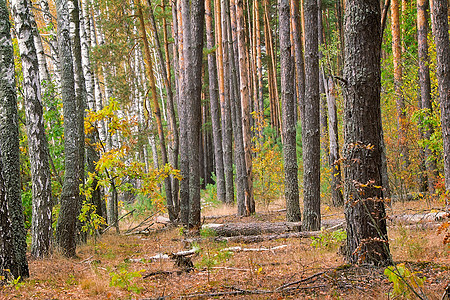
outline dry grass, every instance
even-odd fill
[[[383,274],[383,269],[345,268],[343,257],[338,254],[338,246],[337,242],[329,247],[321,245],[314,247],[311,239],[283,239],[248,245],[224,244],[205,242],[200,245],[204,250],[192,259],[197,269],[189,273],[156,274],[144,279],[132,275],[141,270],[143,275],[161,271],[175,271],[180,270],[169,260],[151,260],[145,259],[159,253],[168,253],[180,251],[192,247],[181,241],[179,228],[157,229],[148,235],[139,235],[127,236],[109,233],[100,238],[95,245],[90,241],[85,245],[79,247],[77,253],[79,257],[75,259],[67,259],[57,254],[45,260],[30,260],[31,277],[16,289],[12,286],[4,287],[0,292],[0,299],[134,299],[155,298],[165,296],[169,299],[177,299],[185,295],[204,293],[230,292],[235,288],[246,290],[274,290],[286,283],[295,281],[323,271],[327,272],[300,285],[305,288],[289,292],[257,295],[226,295],[221,298],[244,299],[296,299],[300,298],[323,299],[375,299],[386,298],[392,286]],[[429,299],[439,299],[450,277],[450,250],[442,245],[442,236],[437,235],[435,229],[411,229],[405,226],[390,226],[389,231],[390,246],[395,262],[407,262],[410,269],[424,272],[427,278],[424,289]],[[220,260],[209,270],[210,278],[208,282],[208,269],[201,263],[203,258],[208,252],[211,257],[220,252],[220,248],[236,246],[251,248],[266,247],[274,247],[287,244],[287,247],[273,251],[255,252],[237,252],[228,258]],[[248,218],[237,218],[232,215],[236,208],[226,206],[205,212],[205,215],[226,215],[219,222],[284,220],[284,212],[268,214],[263,212]],[[342,210],[323,206],[322,211],[326,218],[333,219],[343,218]],[[391,212],[400,213],[405,206],[426,210],[427,205],[414,202],[403,204],[394,204]],[[121,273],[127,283],[123,286],[111,286],[111,277]],[[282,203],[274,203],[272,209],[279,210]],[[136,259],[144,259],[138,263]],[[210,221],[218,222],[217,218]]]

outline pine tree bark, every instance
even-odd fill
[[[294,58],[295,64],[295,68],[296,88],[298,105],[300,113],[300,118],[303,123],[303,109],[304,105],[305,85],[305,77],[303,49],[301,24],[300,11],[298,1],[294,0],[291,0],[292,30],[294,41],[294,50],[295,54]]]
[[[434,26],[433,34],[436,47],[437,70],[436,74],[438,79],[439,92],[441,113],[441,125],[443,140],[444,166],[445,186],[447,191],[450,191],[450,50],[448,16],[448,4],[446,0],[433,0],[432,15],[432,19]]]
[[[222,142],[222,132],[220,124],[220,112],[218,88],[217,71],[216,56],[222,55],[216,51],[215,53],[208,53],[209,90],[212,130],[214,142],[214,150],[215,166],[217,189],[217,199],[221,202],[225,202],[226,196],[223,155]],[[215,42],[213,28],[211,2],[210,0],[206,0],[205,12],[207,47],[211,52],[215,45]],[[220,20],[216,20],[218,23]]]
[[[282,101],[282,115],[283,119],[282,126],[283,150],[285,183],[286,215],[287,222],[297,222],[301,220],[301,214],[299,204],[298,171],[296,148],[296,127],[295,112],[296,108],[294,78],[294,59],[292,56],[290,36],[290,5],[289,0],[279,0],[280,51],[281,57],[280,61]]]
[[[38,60],[37,53],[34,42],[33,27],[34,20],[32,14],[29,0],[11,0],[13,18],[18,39],[19,49],[22,63],[23,81],[23,86],[25,97],[25,108],[32,181],[32,192],[33,196],[32,207],[32,221],[31,234],[32,238],[31,253],[33,257],[42,258],[48,255],[50,251],[52,232],[52,199],[51,180],[49,164],[49,155],[44,123]]]
[[[317,0],[305,0],[304,4],[305,16],[305,87],[304,114],[302,122],[302,130],[304,171],[304,200],[303,225],[302,229],[309,231],[320,230],[321,221],[320,208],[320,135],[319,112],[319,72],[318,49],[317,10],[318,12]]]
[[[248,61],[249,61],[248,54],[249,50],[246,42],[244,12],[244,5],[243,0],[236,0],[236,13],[237,33],[239,68],[239,76],[241,101],[242,129],[245,163],[244,167],[246,172],[247,182],[245,192],[246,215],[249,215],[255,212],[255,203],[253,193],[252,155],[251,144],[252,137],[251,130],[251,124],[250,89]]]
[[[183,31],[185,70],[185,93],[186,103],[185,112],[188,113],[181,117],[187,117],[188,124],[188,143],[190,148],[189,155],[189,227],[198,228],[201,226],[200,213],[200,172],[199,168],[200,164],[199,149],[201,118],[201,95],[202,79],[201,81],[202,67],[203,33],[204,17],[204,0],[193,0],[190,4],[188,0],[182,0]]]
[[[14,63],[14,54],[10,31],[9,13],[7,9],[6,1],[1,0],[0,5],[0,123],[0,203],[1,228],[6,230],[0,232],[0,264],[11,267],[11,271],[15,277],[25,278],[29,277],[29,271],[26,256],[26,232],[24,227],[23,210],[21,198],[20,177],[20,163],[18,118]],[[2,274],[3,273],[5,269],[1,269]]]
[[[233,30],[233,21],[235,21],[235,10],[233,13],[234,6],[234,2],[227,2],[225,9],[225,14],[227,21],[228,49],[225,49],[229,56],[229,70],[230,104],[233,133],[235,146],[234,151],[235,155],[236,177],[236,200],[238,208],[238,215],[243,216],[248,215],[248,209],[246,201],[247,179],[247,174],[245,170],[245,158],[242,128],[242,114],[239,87],[239,81],[238,77],[239,71],[239,66],[237,60],[237,40],[234,40],[233,33],[236,34]]]
[[[222,134],[222,139],[224,155],[224,170],[225,178],[226,198],[225,202],[231,205],[234,201],[234,188],[232,142],[233,134],[230,97],[231,99],[230,78],[231,78],[230,71],[229,45],[228,34],[228,17],[227,10],[229,10],[229,5],[228,0],[221,0],[219,6],[219,0],[217,0],[216,5],[218,9],[216,19],[221,21],[216,23],[219,43],[218,46],[219,58],[218,62],[219,72],[219,97],[221,106]]]
[[[347,225],[347,259],[350,263],[384,265],[392,262],[388,242],[381,174],[381,111],[380,106],[381,72],[380,58],[381,54],[380,42],[381,38],[380,25],[381,14],[379,0],[346,0],[345,33],[345,44],[344,93],[345,109],[344,114],[345,122],[344,149],[345,195],[345,213]]]
[[[421,109],[426,109],[425,117],[429,117],[432,113],[431,94],[431,85],[429,65],[428,44],[428,0],[417,0],[417,24],[418,44],[419,66],[420,104]],[[424,150],[425,157],[426,175],[429,194],[434,194],[435,188],[435,181],[437,174],[436,162],[433,158],[433,154],[430,148],[427,145]],[[423,128],[422,133],[425,139],[429,140],[434,131],[433,128]]]
[[[79,167],[80,167],[79,158],[79,115],[77,108],[77,100],[75,92],[74,73],[69,27],[70,27],[69,19],[68,0],[57,0],[56,4],[58,23],[58,45],[60,65],[61,89],[61,95],[63,103],[64,126],[65,148],[65,174],[60,203],[61,204],[56,231],[56,239],[57,243],[61,248],[65,256],[73,258],[76,254],[76,227],[79,205],[79,185],[81,182]]]
[[[341,189],[341,170],[339,161],[340,157],[339,153],[338,122],[337,118],[336,101],[336,92],[334,87],[334,83],[331,77],[330,77],[327,84],[325,86],[327,103],[328,113],[329,142],[329,164],[331,168],[331,190],[332,202],[334,206],[338,207],[342,207],[344,203],[343,197]],[[324,77],[324,82],[327,82],[325,78]]]

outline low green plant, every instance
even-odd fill
[[[99,229],[106,224],[106,220],[101,216],[96,213],[96,209],[97,209],[95,205],[86,201],[84,201],[78,218],[82,225],[81,231],[85,232],[94,237],[94,244],[95,244]]]
[[[2,273],[4,275],[0,275],[0,284],[6,282],[6,286],[13,287],[17,290],[19,290],[19,288],[25,284],[21,279],[21,276],[19,276],[16,278],[15,278],[9,269],[4,269]]]
[[[205,189],[201,191],[202,209],[213,207],[211,208],[217,207],[220,203],[220,202],[217,198],[217,190],[216,177],[214,173],[212,175],[212,179],[213,179],[215,183],[213,184],[207,184]]]
[[[311,246],[315,248],[320,248],[322,247],[327,249],[328,250],[332,250],[338,247],[347,237],[346,231],[341,229],[341,230],[332,231],[328,231],[324,230],[320,233],[318,237],[311,237],[312,241]]]
[[[138,285],[132,281],[137,278],[142,278],[142,273],[146,270],[140,270],[132,272],[130,272],[125,269],[122,269],[117,272],[110,272],[109,274],[111,278],[110,282],[110,286],[123,288],[130,292],[139,293],[141,293],[143,289],[142,287],[136,286]]]
[[[412,272],[406,267],[404,263],[402,263],[395,266],[390,266],[384,270],[384,274],[387,276],[389,281],[393,283],[393,290],[390,294],[391,297],[406,297],[407,299],[411,299],[416,297],[424,284],[426,277],[420,277],[418,272]]]
[[[206,240],[205,246],[201,247],[198,245],[193,245],[193,247],[199,249],[198,251],[200,255],[200,261],[196,264],[196,268],[206,268],[207,272],[208,279],[208,283],[210,283],[210,275],[213,268],[217,265],[229,259],[233,254],[231,251],[222,251],[227,243],[216,243],[210,240],[216,235],[214,230],[207,227],[200,230],[200,236]]]

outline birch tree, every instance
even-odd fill
[[[23,81],[23,87],[25,98],[25,102],[26,124],[31,168],[33,201],[32,199],[32,221],[31,234],[32,238],[31,251],[32,256],[39,258],[49,255],[52,235],[52,199],[51,180],[49,164],[49,154],[44,124],[39,71],[39,65],[34,40],[33,28],[34,20],[32,14],[29,0],[13,0],[11,2],[14,19],[15,28],[17,33],[19,48],[22,63]]]
[[[21,196],[20,178],[19,137],[17,102],[14,64],[13,47],[10,32],[9,14],[6,5],[6,1],[0,0],[0,225],[1,229],[0,234],[0,262],[1,266],[9,267],[14,277],[26,278],[30,276],[26,256],[26,232],[24,226],[23,210]],[[2,268],[0,272],[3,273],[5,269]]]

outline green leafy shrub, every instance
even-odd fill
[[[311,246],[315,248],[325,248],[328,250],[332,250],[338,247],[342,242],[346,240],[347,236],[346,232],[345,230],[329,231],[323,230],[319,235],[318,237],[311,237],[312,241]]]
[[[126,269],[122,269],[117,272],[110,272],[109,274],[111,278],[110,282],[110,286],[117,287],[119,287],[127,290],[128,291],[136,293],[141,293],[143,289],[142,287],[136,286],[138,285],[132,281],[137,278],[142,278],[142,273],[146,270],[141,270],[132,272],[128,272]]]
[[[390,266],[385,269],[384,273],[388,278],[389,281],[393,283],[393,290],[390,294],[391,297],[396,297],[400,296],[405,297],[408,299],[413,299],[424,284],[426,277],[420,277],[418,272],[412,272],[406,267],[404,263],[402,263],[395,266]]]

